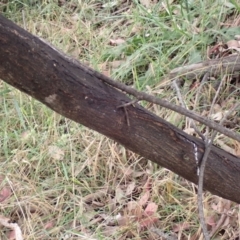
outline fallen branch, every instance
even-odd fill
[[[184,66],[173,69],[167,77],[169,79],[182,78],[192,80],[198,78],[202,76],[206,73],[208,73],[212,76],[218,76],[222,74],[222,73],[227,74],[231,74],[234,72],[240,71],[240,55],[238,54],[233,54],[220,59],[207,60],[199,63]]]
[[[145,93],[139,93],[134,89],[120,84],[68,57],[36,37],[32,35],[0,15],[0,76],[4,81],[35,98],[53,110],[64,116],[99,132],[123,145],[127,148],[160,165],[167,168],[194,183],[198,183],[196,155],[200,160],[204,152],[204,145],[203,141],[188,135],[181,130],[136,104],[128,106],[125,110],[119,106],[133,101],[128,96],[119,90],[128,90],[138,99],[153,100],[153,102],[167,107],[178,112],[182,109],[163,100],[155,98]],[[240,160],[236,157],[213,145],[209,156],[204,176],[205,189],[224,198],[240,203],[240,185],[235,183],[240,183]],[[188,110],[186,116],[201,120],[205,123],[218,129],[219,125],[196,115]],[[227,129],[220,128],[222,133],[228,133],[236,139],[240,139],[238,134],[233,133]]]

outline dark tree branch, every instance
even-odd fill
[[[222,74],[222,73],[229,74],[240,71],[240,55],[238,54],[233,54],[228,56],[221,59],[206,60],[206,61],[199,63],[184,66],[173,69],[168,76],[168,79],[173,79],[181,77],[192,80],[204,75],[206,73],[210,73],[210,75],[218,76]]]
[[[132,100],[119,90],[117,83],[99,73],[64,55],[38,38],[32,35],[0,15],[0,77],[6,82],[33,97],[60,114],[99,132],[120,143],[129,149],[154,162],[169,169],[194,183],[198,182],[196,157],[200,160],[204,152],[204,142],[185,133],[137,104],[127,106],[127,120],[124,108],[117,107]],[[211,152],[208,159],[204,176],[204,185],[206,189],[217,195],[240,203],[240,159],[212,145]],[[150,96],[132,89],[134,95],[137,99],[150,99]],[[161,105],[162,100],[167,107],[167,102],[161,99],[154,102]],[[175,106],[170,109],[179,111],[179,107]],[[186,116],[191,117],[195,115],[191,112]],[[119,89],[124,90],[121,83]]]

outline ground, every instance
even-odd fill
[[[85,127],[71,121],[53,112],[38,102],[1,81],[0,86],[0,197],[1,215],[17,223],[26,239],[114,239],[118,240],[133,239],[164,239],[164,234],[183,239],[202,239],[197,208],[196,186],[175,174],[135,154],[113,141]],[[137,89],[165,98],[175,104],[181,104],[176,92],[169,83],[163,80],[172,69],[238,51],[239,47],[235,45],[232,51],[232,42],[240,32],[239,2],[232,0],[203,1],[113,0],[44,0],[40,1],[30,0],[14,1],[1,0],[0,10],[3,15],[33,34],[46,40],[66,53],[99,71]],[[199,98],[197,97],[201,79],[186,81],[179,86],[181,93],[188,108],[207,116],[212,105],[212,119],[220,120],[225,111],[237,100],[238,76],[220,76],[211,79],[205,84]],[[239,239],[240,211],[237,204],[204,192],[204,203],[207,227],[215,239]],[[166,120],[192,135],[194,131],[185,117],[173,112],[148,103],[142,102],[144,106]],[[219,134],[214,143],[233,154],[239,155],[239,144]],[[227,126],[239,131],[238,114],[234,113]],[[13,231],[1,226],[1,239],[12,239]],[[223,83],[224,87],[213,104],[219,82]],[[206,127],[198,125],[199,129],[204,133]]]

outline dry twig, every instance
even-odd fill
[[[238,54],[233,54],[226,57],[219,59],[207,60],[203,62],[198,63],[184,66],[173,69],[167,77],[169,78],[167,79],[173,79],[183,77],[190,80],[202,76],[206,73],[210,73],[210,75],[214,75],[217,76],[223,73],[227,74],[231,74],[235,71],[240,71],[240,55]]]
[[[202,229],[205,239],[206,240],[210,239],[210,237],[208,233],[205,221],[203,207],[203,196],[202,198],[203,192],[203,187],[204,173],[207,160],[210,153],[212,144],[216,136],[217,132],[218,131],[214,131],[210,140],[206,137],[205,144],[205,149],[203,157],[201,161],[201,163],[199,171],[198,190],[198,195],[197,200],[198,198],[198,204],[199,216]],[[240,103],[237,103],[232,109],[226,113],[220,123],[221,126],[232,113],[234,111],[238,108],[240,107]]]

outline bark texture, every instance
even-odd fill
[[[130,106],[125,109],[116,107],[130,101],[126,95],[99,79],[99,74],[80,63],[66,56],[48,44],[24,30],[0,15],[0,78],[4,81],[38,100],[53,110],[64,116],[99,132],[123,145],[127,148],[195,183],[198,181],[196,160],[200,160],[205,149],[202,141],[186,134],[172,125],[143,108],[139,106]],[[240,159],[214,146],[213,147],[206,166],[204,182],[205,189],[215,194],[234,201],[240,203]]]

